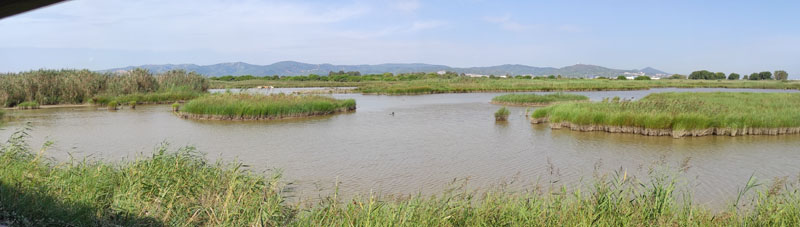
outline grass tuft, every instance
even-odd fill
[[[509,115],[510,115],[510,111],[505,107],[501,107],[501,108],[497,110],[494,114],[496,121],[505,121],[507,120]]]

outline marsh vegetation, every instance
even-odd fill
[[[355,100],[351,99],[339,100],[331,97],[314,95],[293,95],[279,94],[269,95],[240,93],[236,94],[230,93],[224,94],[215,94],[203,96],[185,103],[181,108],[180,113],[183,117],[199,119],[238,120],[262,120],[312,116],[319,115],[324,115],[355,110],[356,106]]]
[[[549,122],[553,128],[567,127],[574,130],[593,131],[625,132],[649,135],[670,135],[675,137],[713,135],[742,135],[765,134],[773,135],[780,134],[800,133],[800,94],[792,93],[766,93],[724,92],[702,93],[696,92],[670,93],[655,93],[635,101],[615,99],[592,103],[565,103],[537,109],[532,115],[533,123]]]
[[[492,99],[493,104],[509,105],[524,106],[545,106],[556,103],[574,101],[588,101],[589,99],[587,96],[574,94],[562,93],[558,93],[546,94],[542,95],[538,94],[508,94],[497,96]]]
[[[42,105],[71,104],[82,104],[91,102],[102,105],[112,101],[123,103],[134,101],[141,103],[156,103],[193,98],[198,96],[208,89],[208,82],[205,77],[195,73],[188,73],[182,70],[175,70],[155,75],[144,69],[135,69],[128,72],[118,74],[93,72],[88,70],[40,70],[17,73],[0,74],[0,102],[5,107],[14,107],[27,102],[35,102]]]

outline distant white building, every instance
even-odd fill
[[[439,71],[435,72],[439,75],[443,75],[446,74],[446,71],[442,70],[443,71]]]
[[[639,76],[643,76],[646,74],[643,72],[624,72],[624,74],[626,77],[629,76],[634,76],[632,77]]]
[[[490,77],[487,75],[477,74],[467,73],[466,72],[465,76],[472,77]]]

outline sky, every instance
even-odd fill
[[[794,79],[800,76],[800,1],[595,1],[491,1],[469,0],[435,1],[407,0],[341,1],[169,0],[77,0],[57,4],[0,20],[0,72],[15,72],[43,68],[85,68],[96,70],[144,64],[213,64],[227,62],[244,62],[263,65],[288,60],[319,64],[429,63],[461,67],[519,64],[544,67],[561,67],[581,63],[620,69],[638,69],[650,66],[671,73],[687,74],[695,70],[749,73],[763,71],[786,70]]]

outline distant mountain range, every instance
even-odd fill
[[[621,75],[625,73],[643,73],[647,75],[668,74],[662,71],[649,67],[638,69],[629,70],[613,69],[595,65],[579,64],[560,68],[548,67],[538,67],[515,64],[508,64],[495,66],[458,68],[449,66],[417,63],[399,64],[353,65],[310,64],[292,61],[282,61],[268,65],[255,65],[242,62],[224,63],[209,65],[177,64],[146,65],[100,70],[104,72],[122,72],[131,70],[135,68],[142,68],[147,69],[154,73],[159,73],[175,69],[180,69],[196,72],[207,76],[242,75],[251,75],[258,76],[271,75],[290,76],[314,74],[326,75],[331,71],[358,71],[364,74],[400,73],[450,71],[461,73],[488,75],[533,75],[537,76],[550,75],[561,75],[567,77],[585,77],[604,76],[609,77]]]

